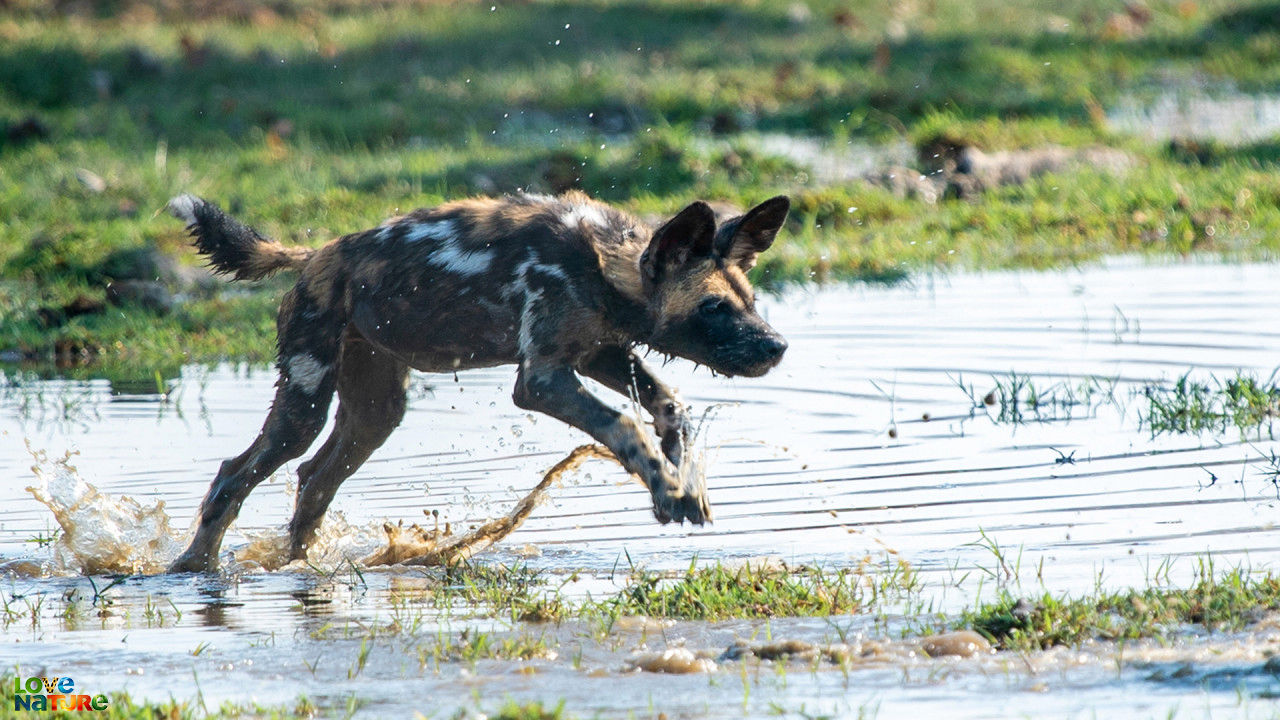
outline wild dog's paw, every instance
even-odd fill
[[[166,573],[172,574],[183,573],[207,573],[217,570],[217,561],[216,554],[198,552],[192,549],[188,549],[167,567]]]
[[[704,476],[700,473],[689,473],[681,481],[679,474],[664,472],[661,480],[650,485],[654,514],[659,523],[666,524],[673,521],[683,524],[686,520],[700,526],[713,520],[705,485]]]
[[[665,403],[655,417],[653,423],[657,434],[661,440],[661,449],[668,460],[678,468],[682,462],[684,449],[691,442],[693,430],[686,408],[679,400],[672,400]]]

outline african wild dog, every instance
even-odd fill
[[[184,222],[215,270],[242,279],[258,279],[283,268],[300,270],[299,280],[283,299],[278,319],[278,389],[261,433],[243,454],[223,463],[201,506],[197,533],[170,571],[204,571],[216,567],[221,538],[254,486],[309,447],[325,424],[331,395],[340,397],[335,429],[313,458],[299,466],[296,510],[290,525],[291,557],[302,559],[338,486],[361,465],[403,419],[409,368],[437,372],[519,363],[513,401],[582,429],[604,445],[649,488],[657,520],[702,523],[711,516],[702,492],[682,485],[677,469],[689,430],[686,409],[675,392],[658,381],[632,351],[637,344],[697,362],[726,375],[761,376],[781,360],[787,342],[755,312],[753,291],[744,274],[773,241],[789,210],[789,199],[779,196],[719,225],[709,205],[695,201],[654,232],[629,215],[575,192],[559,197],[532,195],[464,200],[390,219],[377,228],[344,236],[316,250],[281,246],[191,194],[173,198],[168,209]],[[636,399],[652,416],[663,455],[632,418],[601,403],[580,384],[577,373]]]

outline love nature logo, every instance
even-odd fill
[[[107,709],[109,701],[106,695],[75,694],[75,681],[70,677],[30,677],[26,678],[14,677],[14,711],[24,710],[31,711],[101,711]]]

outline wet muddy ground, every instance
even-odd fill
[[[131,577],[106,592],[106,609],[89,581],[63,572],[34,540],[56,527],[49,512],[23,489],[35,480],[29,448],[56,457],[69,450],[80,476],[106,493],[165,503],[176,528],[186,527],[219,462],[249,444],[264,417],[274,378],[266,369],[191,367],[164,387],[113,388],[106,382],[23,381],[5,390],[0,417],[0,560],[40,560],[53,577],[11,576],[0,585],[9,608],[0,633],[0,660],[73,676],[80,686],[158,698],[202,693],[210,705],[228,698],[276,705],[305,694],[329,712],[377,717],[495,708],[506,698],[559,702],[573,715],[749,716],[920,712],[970,718],[1023,713],[1059,717],[1274,716],[1280,681],[1267,661],[1280,647],[1280,626],[1265,619],[1246,633],[1055,650],[1031,656],[1009,653],[928,658],[904,631],[939,612],[956,612],[1002,582],[1066,593],[1183,581],[1206,553],[1221,564],[1273,569],[1280,552],[1276,531],[1275,441],[1262,432],[1151,433],[1143,388],[1165,386],[1188,372],[1208,383],[1243,370],[1265,379],[1280,365],[1280,270],[1274,265],[1180,264],[1153,267],[1120,261],[1102,268],[1057,273],[921,276],[904,286],[795,290],[766,302],[766,315],[792,342],[785,363],[762,380],[714,378],[677,361],[662,370],[697,410],[713,409],[704,430],[715,524],[704,529],[658,526],[651,518],[647,493],[607,461],[589,461],[485,561],[537,567],[570,598],[616,592],[632,563],[660,571],[767,556],[830,567],[907,563],[920,573],[920,591],[908,601],[852,617],[715,622],[627,622],[604,630],[590,622],[514,623],[477,609],[440,610],[431,602],[432,571],[335,569],[197,577]],[[401,429],[344,487],[333,507],[352,528],[398,521],[468,526],[505,513],[551,466],[586,437],[512,406],[510,369],[415,377],[412,406]],[[254,492],[227,546],[281,526],[291,510],[292,473],[282,472]],[[806,656],[780,662],[735,658],[730,646],[774,640],[856,647],[842,666]],[[454,649],[481,633],[506,640],[532,659],[489,659]],[[712,672],[675,675],[633,669],[674,648],[687,649],[666,659]],[[1029,385],[1041,402],[1002,403],[1001,393]]]

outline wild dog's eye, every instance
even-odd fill
[[[726,300],[719,298],[709,298],[701,303],[699,310],[703,315],[710,316],[726,313],[731,310],[730,304]]]

